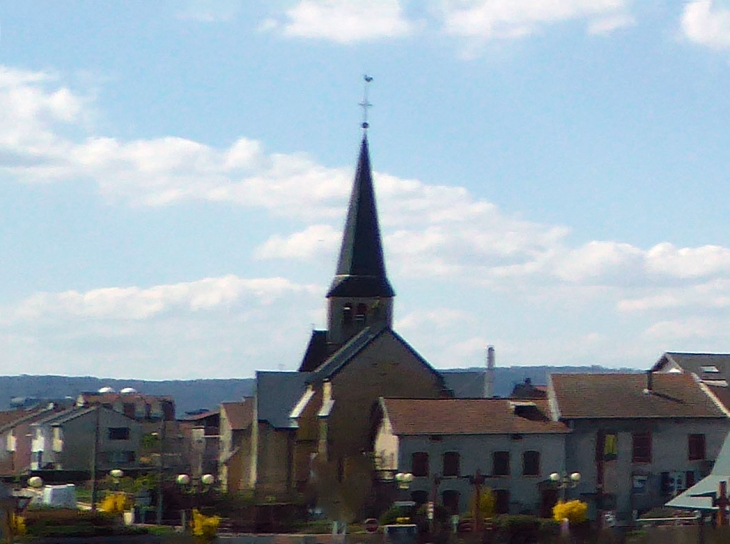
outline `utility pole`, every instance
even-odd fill
[[[97,465],[99,445],[100,423],[100,412],[99,414],[100,405],[96,404],[94,408],[94,422],[95,420],[94,429],[94,438],[92,451],[91,470],[91,510],[95,512],[98,499]]]
[[[163,509],[163,484],[164,462],[164,446],[166,430],[166,425],[164,416],[164,412],[161,423],[161,429],[158,435],[160,441],[159,448],[158,476],[157,489],[156,519],[157,525],[162,525]]]

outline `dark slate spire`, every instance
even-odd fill
[[[356,175],[350,201],[336,275],[326,297],[391,297],[395,294],[386,276],[383,253],[370,165],[367,137],[365,134],[362,141]]]

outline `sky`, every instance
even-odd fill
[[[250,377],[257,370],[296,370],[313,327],[326,326],[325,293],[333,275],[362,132],[363,74],[370,75],[369,139],[388,273],[396,292],[394,328],[436,368],[483,366],[487,345],[494,345],[498,365],[594,365],[647,368],[666,351],[730,352],[730,189],[730,2],[715,0],[130,0],[120,2],[31,0],[0,3],[0,373],[163,379]]]

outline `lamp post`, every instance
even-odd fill
[[[190,483],[191,479],[188,474],[183,473],[178,475],[176,479],[177,484],[180,486],[182,494],[181,515],[181,521],[183,532],[187,532],[187,517],[186,512],[184,494],[185,496],[185,489]]]
[[[474,530],[478,533],[481,531],[483,518],[481,508],[481,488],[485,481],[485,477],[478,468],[475,475],[470,478],[470,483],[475,487],[475,500],[473,516],[474,516]]]
[[[124,475],[124,471],[120,469],[112,469],[109,474],[113,480],[115,489],[115,491],[118,491],[120,482]]]
[[[561,500],[565,502],[567,489],[571,489],[577,487],[581,479],[580,473],[576,472],[568,474],[567,472],[559,473],[555,472],[550,474],[549,479],[555,484],[557,488],[561,490]]]

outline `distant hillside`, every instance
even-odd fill
[[[625,368],[615,369],[594,365],[589,367],[557,366],[531,366],[495,367],[495,374],[494,395],[502,397],[508,397],[516,384],[523,383],[526,378],[530,378],[534,385],[546,385],[549,373],[632,373],[643,372],[643,370]],[[443,373],[474,372],[472,371],[484,370],[484,367],[473,367],[464,369],[438,369]]]
[[[178,417],[200,408],[214,409],[223,401],[237,400],[253,394],[254,378],[236,379],[212,379],[155,381],[104,379],[92,377],[38,376],[22,375],[20,376],[0,376],[0,409],[9,409],[11,400],[16,397],[61,398],[68,396],[75,397],[82,391],[96,391],[102,387],[109,386],[118,391],[125,387],[132,387],[142,393],[153,395],[168,395],[175,399]],[[533,367],[496,367],[495,372],[495,395],[504,397],[510,394],[515,384],[520,383],[529,377],[535,385],[543,385],[547,383],[547,374],[552,373],[585,373],[640,372],[635,369],[610,369],[598,366],[584,367],[565,367],[535,366]],[[449,373],[483,370],[478,368],[440,370]]]
[[[253,394],[254,378],[238,379],[176,380],[158,381],[103,379],[92,377],[39,376],[22,375],[20,376],[0,376],[0,409],[9,409],[11,399],[18,397],[33,397],[46,399],[50,398],[55,399],[67,396],[75,397],[80,393],[86,391],[96,391],[105,386],[111,387],[118,391],[125,387],[131,387],[142,393],[153,395],[168,395],[175,399],[178,416],[202,408],[215,409],[222,401],[237,400]]]

